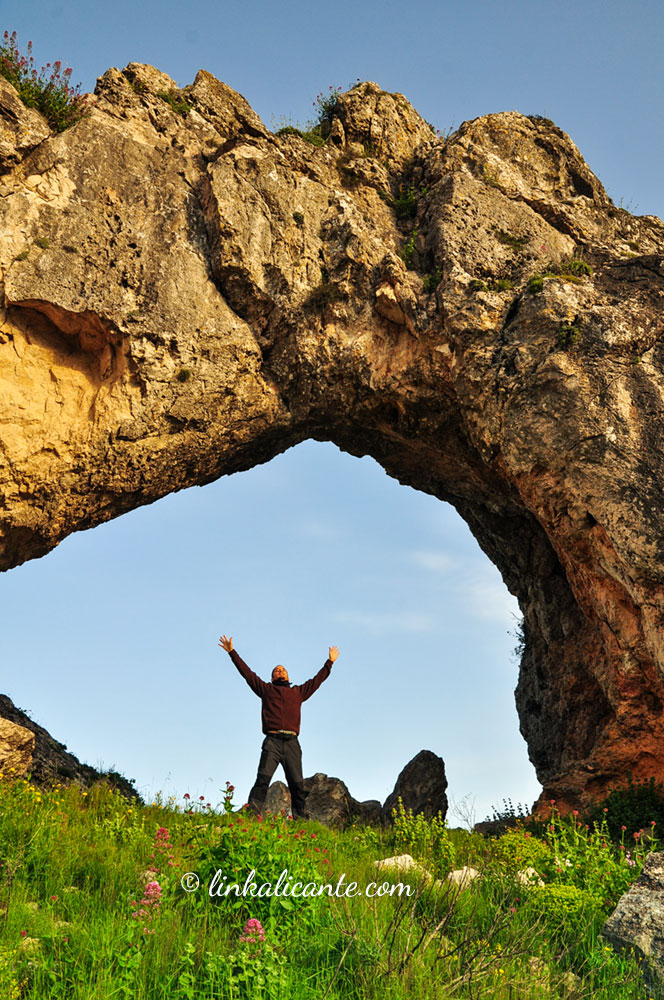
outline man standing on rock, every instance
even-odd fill
[[[305,803],[302,768],[302,755],[299,740],[301,704],[312,695],[329,675],[332,665],[339,655],[337,646],[329,647],[329,656],[324,665],[314,677],[300,685],[291,685],[286,668],[282,665],[274,666],[270,683],[265,682],[250,669],[233,647],[232,637],[222,635],[218,645],[228,652],[233,662],[252,690],[262,699],[262,730],[265,735],[255,783],[249,795],[248,805],[257,814],[262,812],[272,777],[279,763],[283,766],[291,796],[293,819],[303,818]]]

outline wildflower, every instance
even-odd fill
[[[572,813],[575,817],[579,815],[579,811],[577,810],[573,810]]]
[[[188,800],[191,798],[189,797],[191,797],[189,793],[185,793],[183,797]]]
[[[200,797],[199,795],[199,800],[202,801],[204,801],[205,798],[202,794]]]
[[[246,923],[242,934],[239,938],[239,942],[253,944],[265,941],[265,935],[264,930],[259,920],[255,918],[251,918]]]
[[[21,930],[20,933],[21,936],[25,938],[26,937],[28,932],[25,930]]]

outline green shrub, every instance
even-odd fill
[[[664,786],[655,782],[654,777],[634,780],[630,774],[626,787],[612,789],[607,796],[590,811],[587,818],[588,823],[598,822],[604,819],[612,838],[619,839],[625,831],[628,837],[634,838],[634,834],[641,830],[651,831],[653,825],[664,830]]]
[[[329,136],[334,116],[338,103],[340,95],[342,92],[340,87],[334,87],[330,86],[327,95],[323,91],[317,95],[313,105],[317,108],[316,124],[320,129],[320,134],[325,140]]]
[[[68,67],[63,70],[60,60],[42,67],[38,75],[32,54],[32,42],[28,42],[27,56],[22,56],[18,48],[16,30],[11,35],[5,30],[0,51],[0,74],[14,86],[21,100],[27,107],[36,108],[45,118],[54,132],[61,132],[80,120],[89,110],[86,97],[80,94],[80,84],[73,87],[70,81],[72,69]]]
[[[299,128],[290,125],[286,125],[278,129],[276,133],[277,136],[293,135],[299,137],[303,137],[303,132]]]
[[[599,908],[597,902],[589,892],[572,884],[553,884],[544,886],[533,886],[528,891],[529,906],[543,915],[551,931],[567,937],[576,935],[599,915]]]
[[[507,872],[513,875],[530,867],[534,868],[539,872],[543,865],[550,860],[551,850],[547,844],[520,825],[509,829],[493,842],[492,855]]]

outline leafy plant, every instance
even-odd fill
[[[416,227],[402,249],[400,255],[408,269],[413,269],[413,264],[415,252],[415,244],[418,233],[418,231]]]
[[[340,87],[336,87],[330,86],[328,93],[322,92],[317,95],[313,105],[317,110],[316,124],[319,126],[321,135],[326,139],[329,136],[334,116],[342,91]]]
[[[420,813],[414,816],[411,809],[406,810],[400,796],[397,805],[392,811],[394,844],[397,851],[408,853],[419,860],[428,861],[434,869],[434,874],[438,876],[447,874],[454,865],[455,855],[454,843],[450,837],[445,820],[440,812],[429,818]]]
[[[438,286],[442,278],[442,271],[440,267],[436,266],[433,271],[423,277],[422,281],[423,291],[427,294],[431,294]]]
[[[31,40],[27,46],[27,56],[22,55],[18,49],[17,32],[5,31],[0,49],[0,74],[14,86],[21,100],[27,107],[36,108],[45,118],[54,132],[61,132],[78,122],[89,110],[87,98],[80,93],[80,83],[73,87],[70,82],[72,69],[68,67],[63,70],[61,60],[42,66],[40,72],[35,68]]]
[[[518,819],[524,819],[529,815],[529,811],[523,803],[517,803],[515,807],[512,802],[511,798],[502,798],[502,808],[497,808],[495,805],[491,807],[492,813],[491,817],[486,817],[485,821],[496,822],[503,822]]]

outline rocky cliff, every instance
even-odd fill
[[[394,478],[454,504],[521,604],[525,643],[516,698],[524,736],[547,799],[581,806],[630,773],[664,778],[662,444],[664,225],[654,216],[635,218],[614,206],[568,136],[549,121],[510,112],[467,121],[447,140],[438,138],[403,97],[365,82],[338,98],[325,146],[315,147],[296,135],[272,135],[239,94],[203,71],[181,92],[163,72],[133,63],[99,78],[92,113],[67,131],[53,136],[37,113],[23,108],[9,85],[0,80],[0,264],[4,289],[0,347],[0,563],[3,570],[45,553],[67,535],[177,490],[252,466],[307,438],[332,441],[354,455],[371,454]]]
[[[102,780],[127,798],[143,801],[131,782],[112,769],[102,772],[82,763],[68,751],[66,746],[53,738],[45,729],[35,722],[5,695],[0,695],[0,779],[27,779],[38,785],[48,788],[55,784],[67,784],[74,782],[88,787]]]

